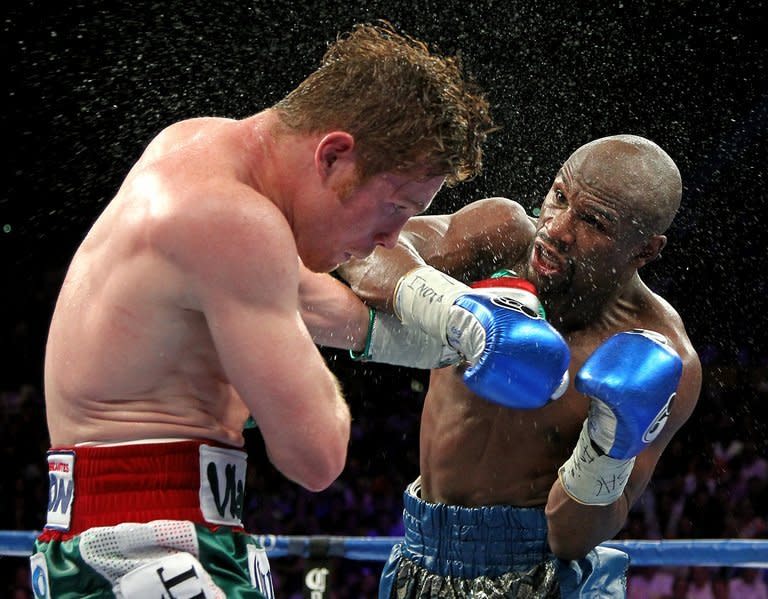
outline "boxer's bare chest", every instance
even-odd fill
[[[424,497],[429,500],[462,505],[485,505],[501,503],[520,506],[543,505],[557,474],[557,470],[571,453],[587,413],[588,399],[576,391],[572,382],[575,374],[603,336],[590,330],[567,336],[572,351],[571,384],[564,395],[543,408],[534,410],[517,410],[497,406],[471,393],[462,382],[459,369],[447,368],[433,372],[422,416],[420,464]]]

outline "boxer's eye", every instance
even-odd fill
[[[592,226],[599,226],[600,224],[598,220],[594,215],[588,214],[582,214],[582,220]]]
[[[605,230],[605,226],[595,215],[589,214],[582,214],[582,220],[588,224],[600,230]]]
[[[581,219],[590,226],[603,233],[607,232],[607,228],[606,224],[602,219],[597,216],[593,214],[586,213],[581,215]]]

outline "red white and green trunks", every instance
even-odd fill
[[[49,500],[46,526],[35,543],[35,553],[30,557],[33,590],[36,598],[103,597],[130,598],[150,597],[245,598],[271,599],[274,595],[266,552],[256,537],[245,532],[241,522],[247,461],[245,452],[208,442],[184,440],[120,445],[55,448],[48,452]]]

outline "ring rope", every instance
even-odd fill
[[[744,539],[677,539],[673,540],[633,540],[607,541],[601,545],[618,549],[628,553],[632,566],[671,565],[698,565],[716,567],[724,566],[752,568],[768,568],[768,540]],[[393,545],[402,541],[402,537],[299,536],[275,535],[255,535],[271,559],[289,556],[310,557],[342,557],[347,559],[365,561],[386,561]],[[32,531],[6,531],[0,531],[0,555],[23,557],[31,556],[34,540],[40,532]]]

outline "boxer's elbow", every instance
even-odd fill
[[[318,492],[327,488],[336,480],[343,470],[346,458],[346,445],[342,448],[330,441],[322,447],[314,447],[304,446],[301,451],[292,452],[290,456],[280,455],[267,449],[268,456],[273,465],[288,479],[312,492]]]
[[[555,556],[566,561],[577,560],[583,559],[593,547],[591,543],[579,538],[575,535],[569,534],[548,522],[548,542],[550,549]]]
[[[595,523],[599,519],[601,514],[594,507],[577,504],[567,496],[558,483],[554,484],[550,493],[545,510],[545,514],[547,522],[547,538],[550,549],[556,557],[566,560],[580,560],[600,541],[596,537]]]
[[[297,465],[300,471],[294,480],[309,490],[315,492],[324,490],[336,480],[345,467],[350,433],[350,417],[345,405],[343,410],[341,410],[333,424],[324,430],[323,435],[316,435],[316,440],[305,448],[303,459]]]
[[[323,472],[319,470],[308,471],[291,478],[296,482],[306,489],[312,492],[319,492],[328,488],[338,476],[338,473],[334,474],[332,473],[336,471],[330,469]]]
[[[351,416],[349,408],[343,398],[339,396],[335,417],[330,425],[328,438],[323,438],[320,444],[323,450],[323,480],[317,481],[320,485],[320,490],[324,489],[336,480],[345,467],[351,431]]]
[[[343,470],[346,462],[348,434],[347,433],[344,443],[330,443],[310,461],[310,466],[306,471],[302,485],[309,490],[314,492],[318,492],[323,490],[330,486],[339,476]]]

